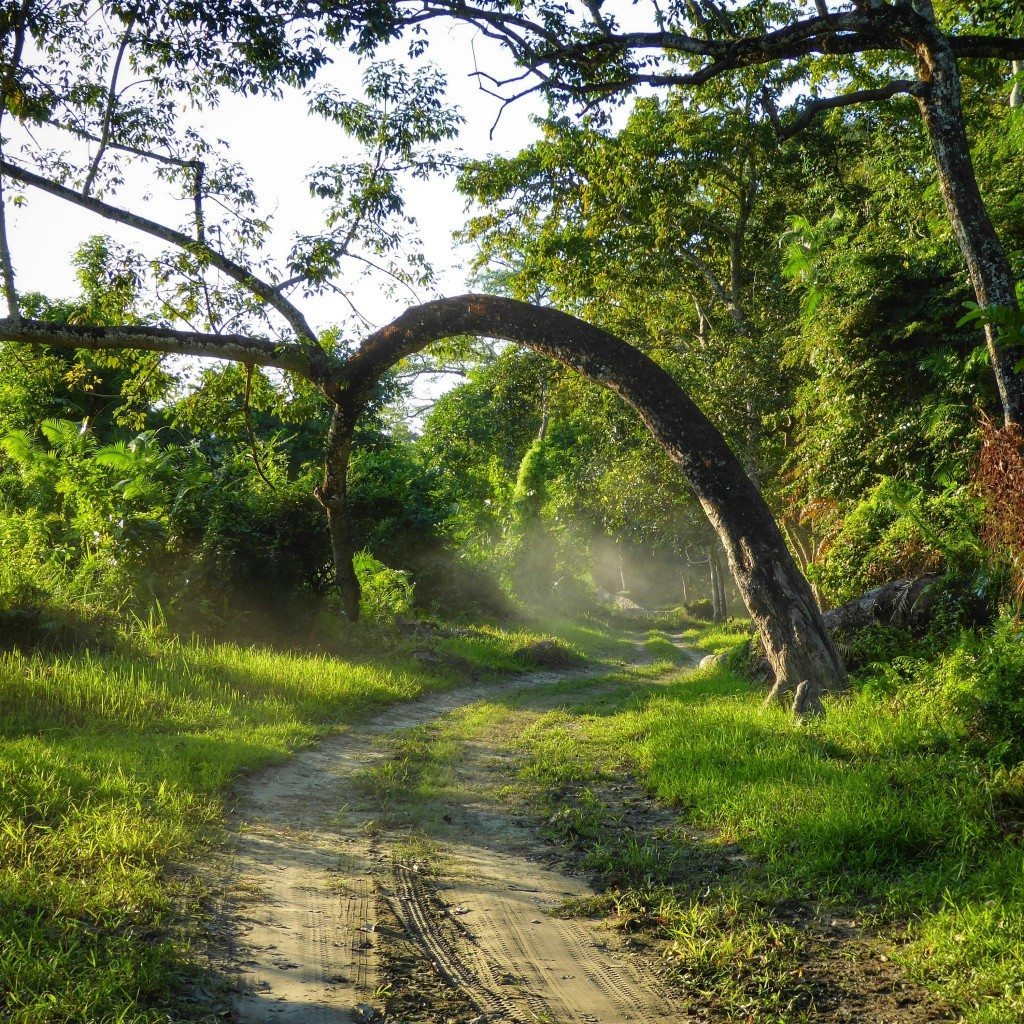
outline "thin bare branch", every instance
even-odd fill
[[[688,263],[704,277],[716,299],[728,310],[738,329],[746,330],[746,322],[742,311],[707,263],[686,248],[679,250],[680,257]]]
[[[109,139],[105,145],[109,149],[124,152],[145,159],[183,168],[195,168],[201,161],[194,159],[181,158]],[[58,121],[51,120],[44,122],[54,128],[67,132],[85,140],[97,143],[101,143],[101,137],[90,131],[74,124]]]
[[[270,284],[256,277],[252,272],[211,247],[189,237],[181,232],[95,198],[90,197],[12,163],[0,158],[0,173],[8,177],[89,210],[104,218],[130,227],[166,241],[208,263],[251,292],[278,312],[294,330],[300,343],[320,352],[316,336],[300,311]]]
[[[810,101],[795,120],[782,126],[779,134],[782,139],[788,139],[808,127],[819,114],[826,111],[869,102],[883,101],[900,94],[917,96],[922,94],[927,87],[924,83],[908,80],[896,80],[880,88],[860,90],[835,96]]]
[[[194,211],[194,218],[197,242],[201,245],[206,245],[205,217],[202,205],[205,165],[201,160],[193,161],[194,173],[193,193]]]
[[[134,23],[134,15],[130,15],[114,61],[106,98],[103,121],[98,148],[82,186],[82,194],[88,196],[90,194],[109,142],[113,119],[117,103],[117,82],[123,60],[128,48]]]

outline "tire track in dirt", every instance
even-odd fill
[[[382,894],[411,939],[449,985],[457,986],[486,1019],[525,1023],[544,1019],[576,1024],[614,1024],[677,1019],[652,973],[607,945],[607,933],[590,922],[553,918],[549,913],[567,896],[589,893],[584,883],[540,866],[502,842],[502,829],[488,829],[479,841],[461,836],[445,852],[445,875],[428,885],[389,851],[394,837],[369,835],[365,825],[379,813],[369,800],[356,795],[355,779],[383,757],[382,740],[392,733],[426,723],[477,701],[526,690],[536,694],[555,684],[596,674],[591,670],[534,672],[499,683],[427,696],[384,712],[347,734],[337,735],[242,783],[233,820],[232,899],[233,963],[237,980],[232,1019],[249,1024],[300,1022],[304,1024],[346,1024],[374,1018],[378,986],[376,898]],[[458,927],[441,930],[436,922],[446,914]]]
[[[452,971],[451,956],[458,957],[464,984],[482,1004],[489,1003],[509,1021],[548,1019],[585,1024],[612,1022],[654,1022],[680,1018],[651,972],[609,946],[607,932],[589,922],[552,916],[566,898],[592,894],[585,884],[522,856],[458,843],[447,851],[446,859],[456,866],[438,882],[440,906],[457,916],[468,940],[450,952],[444,970]],[[427,903],[430,895],[412,880],[418,903]],[[399,865],[398,872],[409,879],[409,870]]]

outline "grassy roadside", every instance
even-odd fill
[[[458,684],[469,670],[478,675],[532,667],[522,652],[550,634],[474,626],[468,630],[436,629],[421,636],[364,628],[346,634],[347,656],[286,653],[220,644],[183,643],[154,633],[133,635],[105,654],[0,654],[0,1017],[18,1024],[167,1021],[173,1017],[173,996],[191,970],[187,937],[175,924],[196,910],[197,893],[172,868],[219,840],[228,790],[235,776],[288,756],[289,751],[385,705]],[[582,653],[614,657],[623,647],[614,629],[566,624],[560,640]]]
[[[761,707],[762,695],[724,666],[681,676],[613,705],[582,706],[567,720],[556,713],[539,718],[519,739],[530,761],[525,777],[556,818],[579,818],[573,829],[596,840],[589,859],[620,887],[615,900],[634,916],[657,922],[679,973],[713,986],[737,1014],[757,992],[761,1010],[749,1020],[791,1020],[799,1010],[800,933],[767,911],[784,905],[810,905],[888,935],[911,978],[928,986],[973,1024],[1010,1024],[1024,1019],[1024,859],[1018,835],[1003,829],[998,809],[1018,797],[1020,781],[1002,768],[966,754],[955,725],[921,707],[864,691],[831,704],[826,720],[801,726],[780,710]],[[658,861],[659,847],[620,843],[601,850],[599,835],[608,835],[605,809],[590,793],[595,779],[615,779],[626,766],[657,799],[682,811],[687,824],[710,835],[712,847],[737,848],[754,860],[752,870],[728,872],[699,900],[644,866]],[[704,648],[726,649],[730,638],[718,633],[693,636]],[[744,981],[744,966],[761,958],[767,968]]]
[[[497,797],[508,806],[531,803],[544,829],[578,865],[598,873],[605,891],[599,899],[566,912],[602,913],[624,930],[661,940],[668,966],[692,997],[694,1009],[711,1018],[770,1024],[846,1019],[945,1020],[944,1006],[971,1024],[1012,1024],[1024,1019],[1024,858],[1017,831],[1005,829],[1007,803],[1019,799],[1019,777],[968,752],[956,725],[926,706],[865,689],[831,705],[826,720],[800,726],[781,710],[762,707],[763,693],[723,665],[695,672],[668,671],[668,657],[660,665],[619,674],[622,687],[565,687],[562,707],[538,707],[534,695],[481,703],[397,745],[402,790],[410,800],[443,799],[464,742],[482,740],[519,749],[520,773]],[[727,650],[744,639],[740,631],[718,629],[689,633],[704,649]],[[666,638],[653,633],[645,640],[649,652],[667,655]]]

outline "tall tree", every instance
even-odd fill
[[[741,92],[700,104],[681,94],[638,100],[624,126],[615,132],[594,123],[575,125],[565,117],[546,126],[544,139],[514,157],[471,162],[460,175],[460,186],[481,208],[462,235],[478,245],[478,266],[508,266],[500,282],[511,293],[523,298],[543,285],[551,301],[599,323],[664,359],[738,450],[754,481],[762,483],[773,456],[763,423],[784,402],[788,375],[778,357],[792,299],[781,286],[776,239],[784,227],[786,188],[792,178],[771,137],[753,118],[749,95]]]
[[[1012,4],[934,2],[930,0],[855,0],[842,6],[830,0],[751,0],[681,0],[632,5],[627,28],[613,6],[598,2],[563,3],[444,0],[407,0],[398,19],[409,26],[445,16],[469,22],[504,45],[524,71],[504,80],[482,71],[480,78],[507,102],[540,90],[556,101],[578,101],[592,107],[646,87],[695,88],[717,79],[732,80],[745,69],[762,68],[761,107],[782,137],[795,135],[824,111],[907,96],[915,97],[928,134],[944,201],[980,306],[1019,310],[1013,270],[991,220],[978,185],[961,104],[961,61],[1002,60],[1007,93],[1015,60],[1024,59],[1024,40],[1011,33],[1024,31],[1019,10]],[[1024,347],[1002,344],[991,322],[985,330],[1007,425],[1024,423]],[[790,111],[779,110],[785,99],[798,96]],[[823,86],[837,91],[823,96]]]

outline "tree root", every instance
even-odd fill
[[[810,680],[803,680],[794,687],[788,680],[777,680],[764,703],[766,707],[774,703],[785,706],[790,693],[793,692],[792,712],[795,717],[800,718],[822,717],[825,713],[821,700],[821,690],[820,685]]]

